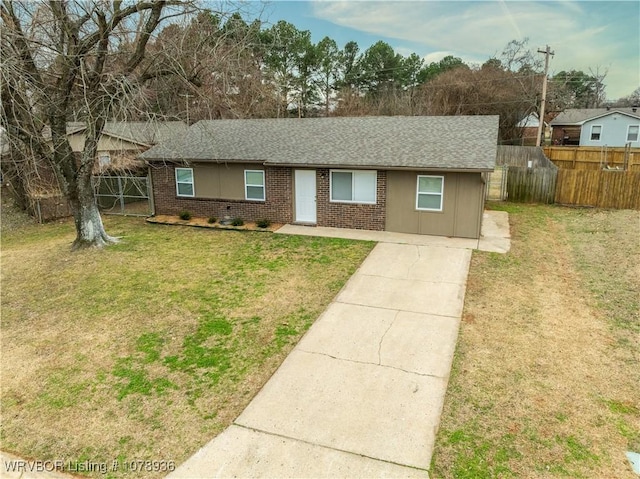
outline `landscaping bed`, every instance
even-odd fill
[[[183,217],[170,215],[158,215],[146,218],[147,223],[157,224],[189,226],[204,228],[249,231],[262,231],[273,232],[280,228],[283,224],[274,223],[264,220],[261,222],[246,222],[238,218],[231,219],[227,220],[215,218],[192,217],[189,215],[183,215]]]

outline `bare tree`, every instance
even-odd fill
[[[606,100],[605,86],[604,81],[608,73],[608,68],[601,68],[599,65],[594,68],[589,67],[589,72],[593,81],[593,106],[597,108],[603,106]]]
[[[264,52],[261,36],[261,22],[257,19],[247,25],[240,13],[235,12],[227,18],[221,14],[205,10],[187,21],[169,25],[162,30],[154,44],[149,46],[147,54],[154,55],[158,54],[172,58],[171,68],[183,73],[179,75],[166,76],[154,80],[140,93],[149,105],[149,114],[158,114],[185,120],[191,123],[204,119],[233,118],[251,118],[275,115],[276,107],[273,86],[264,80],[262,68]],[[259,17],[261,12],[254,9],[246,12],[246,17]]]
[[[479,69],[472,69],[465,66],[446,71],[420,87],[418,98],[418,109],[420,114],[433,115],[500,115],[499,131],[500,139],[503,143],[519,143],[522,129],[518,127],[518,122],[536,109],[537,101],[537,93],[540,89],[541,76],[533,73],[514,72],[495,62],[488,62]]]
[[[612,102],[610,106],[615,107],[635,107],[640,106],[640,87],[637,87],[632,93],[627,96],[619,98],[617,101]]]
[[[91,177],[97,154],[97,145],[105,123],[123,102],[149,80],[175,72],[162,67],[167,63],[148,60],[145,55],[147,47],[159,26],[168,19],[187,14],[195,7],[187,0],[139,0],[127,2],[120,0],[52,0],[48,2],[3,2],[0,6],[2,29],[0,49],[1,72],[2,122],[12,145],[18,147],[25,158],[51,166],[75,218],[76,238],[73,244],[74,249],[91,246],[99,247],[118,241],[105,232],[92,187]],[[86,139],[84,149],[78,158],[73,153],[67,135],[67,121],[74,116],[86,125]]]
[[[550,83],[550,102],[553,108],[560,110],[567,108],[594,108],[601,107],[604,103],[606,98],[604,80],[607,74],[607,69],[601,70],[600,66],[594,69],[589,67],[589,73],[574,70],[568,71],[562,71],[554,75]]]

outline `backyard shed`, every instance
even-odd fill
[[[348,117],[300,119],[228,120],[202,121],[192,125],[184,136],[157,145],[139,156],[150,165],[156,214],[176,214],[186,210],[201,216],[240,217],[246,220],[268,219],[275,222],[475,238],[479,237],[484,203],[485,175],[495,168],[498,126],[498,116],[457,116],[453,117]]]

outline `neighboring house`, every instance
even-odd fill
[[[162,143],[139,156],[151,166],[155,213],[174,215],[186,210],[196,215],[258,220],[263,218],[276,222],[474,238],[479,238],[484,205],[485,175],[494,169],[497,148],[498,116],[436,117],[341,117],[298,119],[228,120],[201,121],[190,127],[186,137]]]
[[[169,122],[106,122],[101,136],[98,142],[98,157],[94,170],[98,173],[108,170],[118,171],[129,170],[136,170],[144,168],[144,163],[137,161],[137,156],[154,145],[185,134],[188,128],[186,123],[179,121]],[[68,123],[67,128],[67,134],[72,150],[78,154],[84,150],[86,125],[82,123]]]
[[[98,153],[94,167],[94,174],[138,174],[146,175],[146,165],[136,158],[137,156],[159,142],[168,141],[175,137],[184,135],[189,127],[184,122],[107,122],[98,143]],[[5,179],[12,184],[12,189],[19,202],[34,216],[41,221],[67,216],[71,213],[52,166],[45,160],[36,161],[32,158],[22,165],[19,178],[13,177],[11,172],[18,173],[13,166],[12,154],[3,150],[2,163],[2,171],[7,174]],[[70,122],[67,126],[67,134],[72,150],[76,155],[80,155],[84,148],[86,124]],[[47,127],[43,132],[44,139],[50,143],[50,131]]]
[[[534,111],[517,123],[517,127],[521,129],[521,140],[523,146],[536,146],[539,126],[538,114]],[[545,143],[550,137],[550,127],[547,121],[544,121],[543,136]]]
[[[636,107],[628,108],[573,109],[562,112],[551,123],[553,144],[563,145],[623,147],[629,144],[633,147],[640,147],[640,113]]]

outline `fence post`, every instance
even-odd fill
[[[125,208],[123,194],[124,194],[122,184],[121,178],[122,177],[118,176],[118,182],[119,200],[121,208],[121,213],[123,216],[125,212]]]
[[[155,215],[155,207],[154,200],[152,192],[152,184],[151,171],[151,167],[149,167],[149,168],[146,179],[147,193],[147,198],[149,209],[150,216],[151,215]]]
[[[38,217],[38,223],[41,224],[43,223],[42,218],[41,208],[40,203],[40,198],[36,199],[36,206]]]

